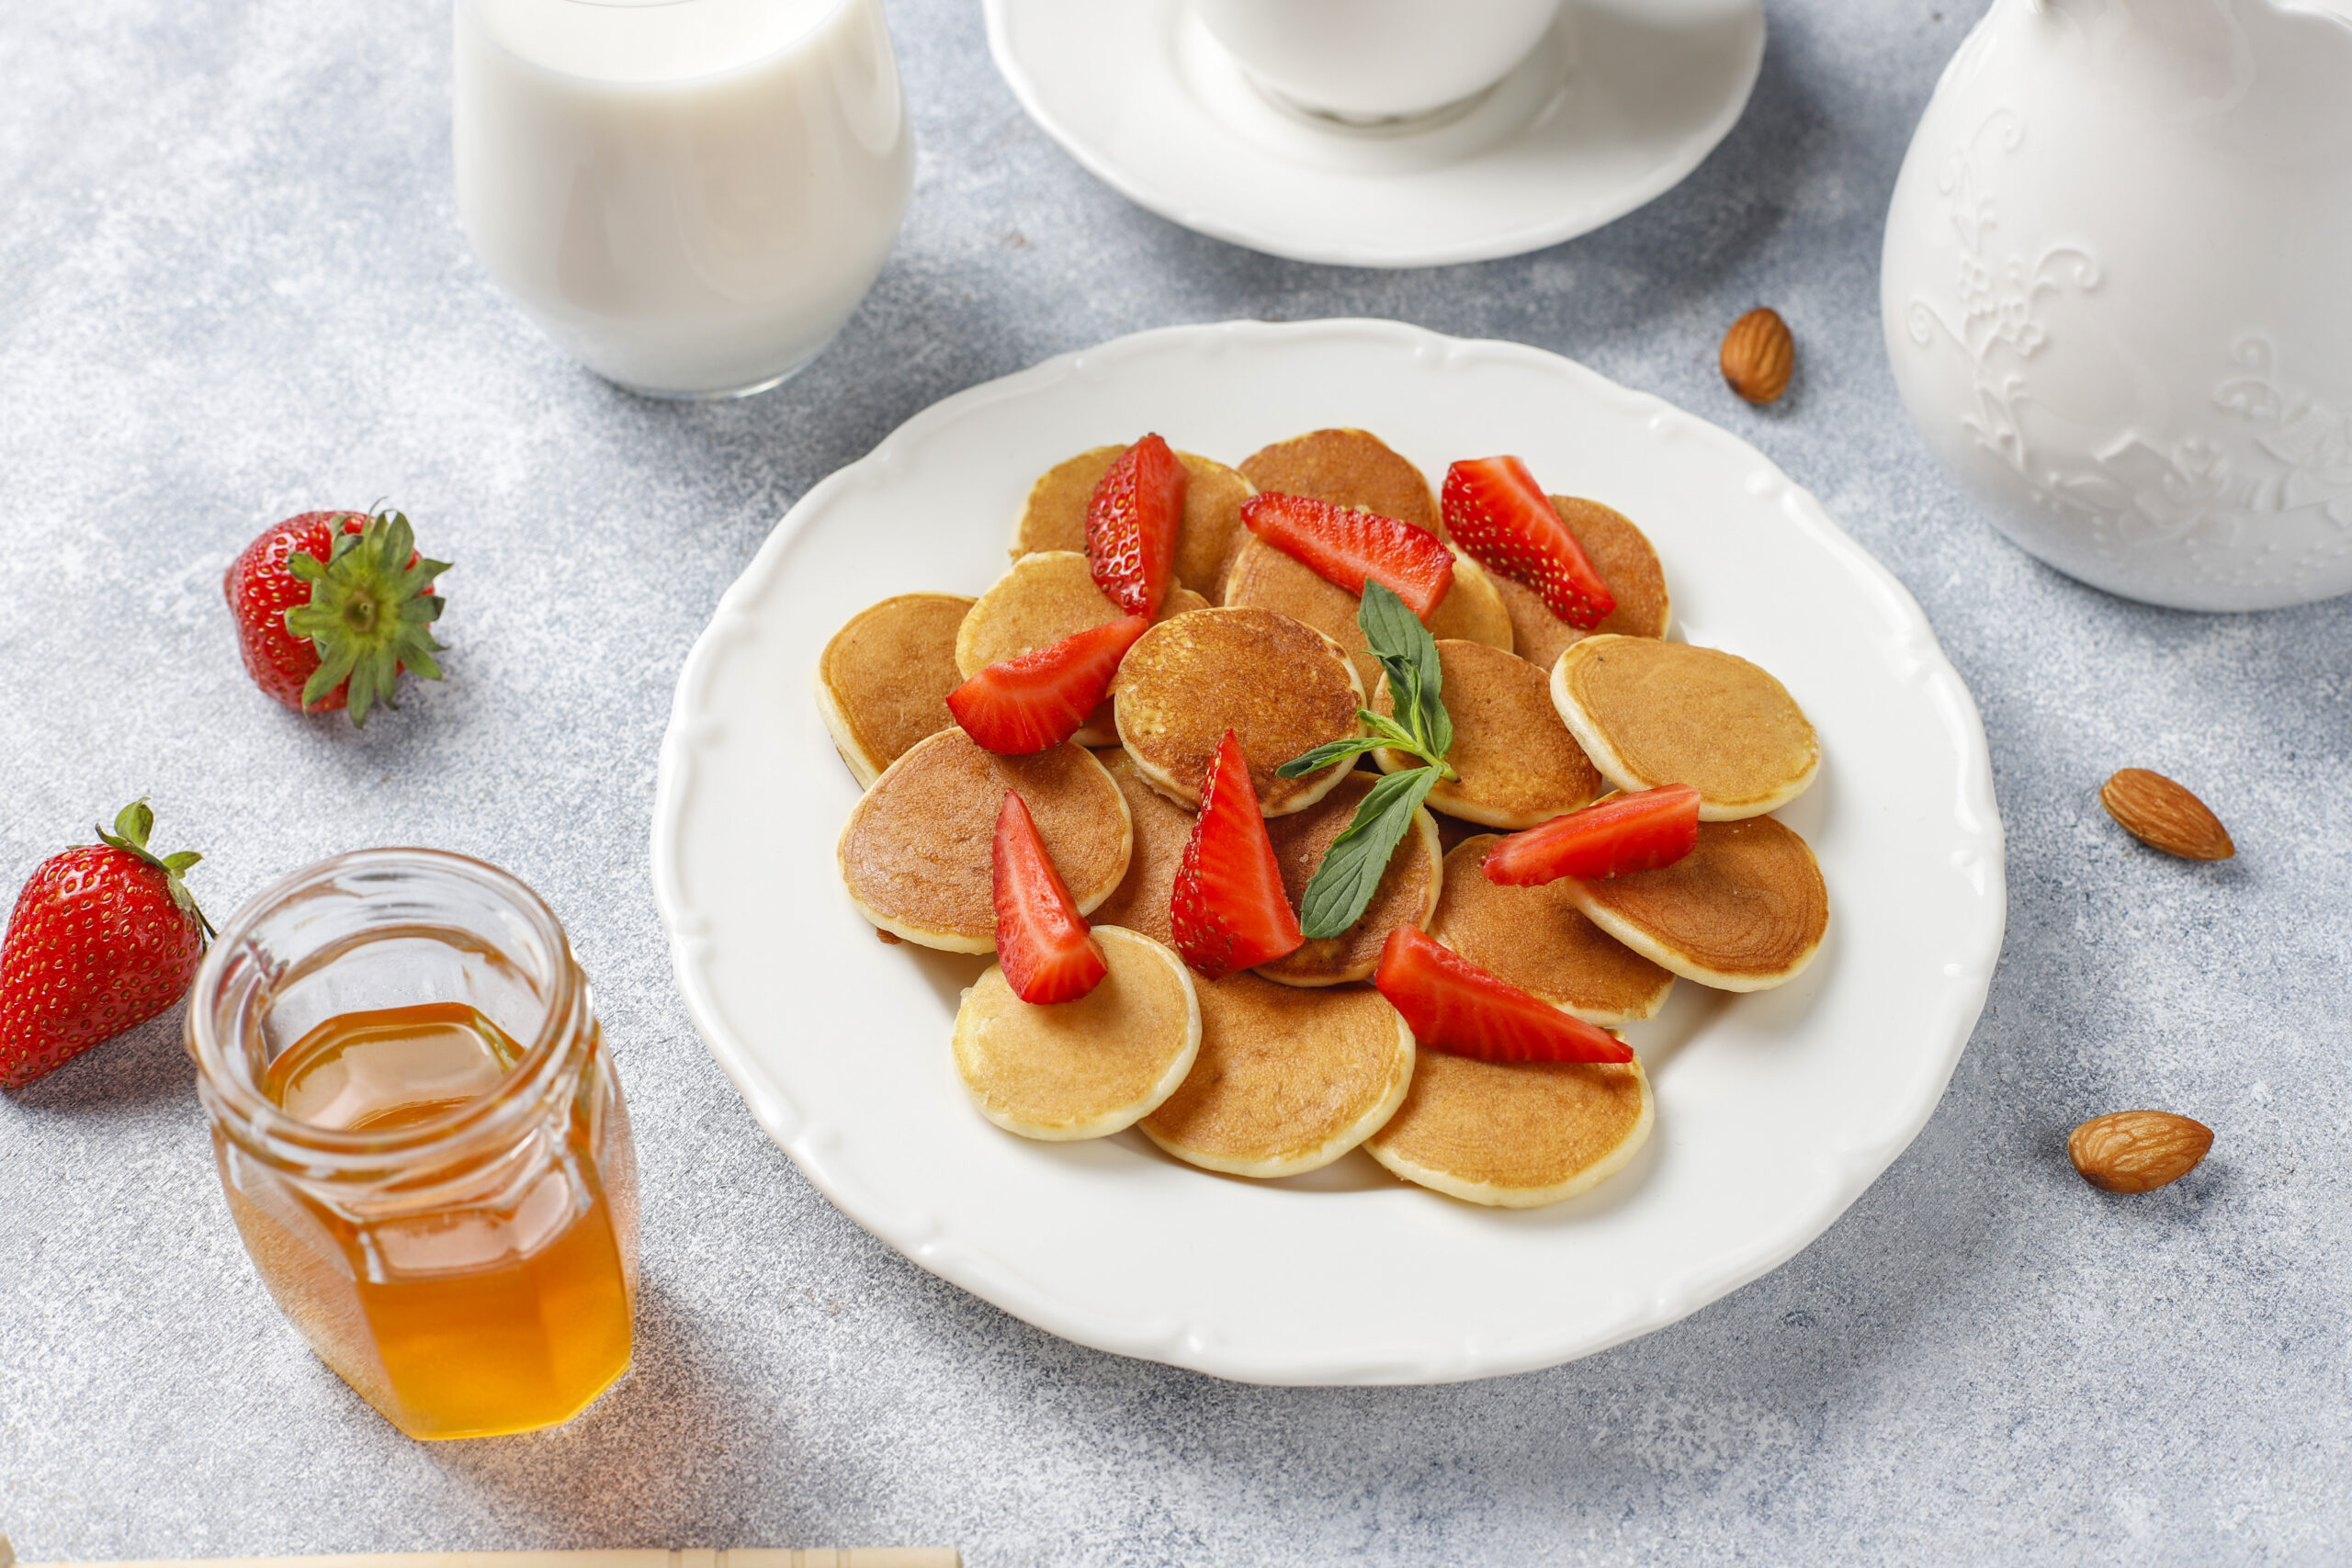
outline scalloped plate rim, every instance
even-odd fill
[[[907,419],[864,457],[829,475],[790,508],[721,599],[682,667],[660,756],[650,856],[655,897],[685,1007],[706,1045],[764,1129],[816,1188],[842,1213],[923,1268],[1036,1326],[1080,1344],[1249,1382],[1306,1386],[1461,1382],[1558,1365],[1666,1326],[1779,1267],[1825,1232],[1914,1140],[1934,1111],[1985,1003],[2007,919],[2002,829],[1993,788],[1989,751],[1976,706],[1909,591],[1833,521],[1820,503],[1745,440],[1654,395],[1628,389],[1566,357],[1510,341],[1457,339],[1390,320],[1345,318],[1291,323],[1238,321],[1155,328],[1069,353],[944,398]],[[1329,1356],[1253,1356],[1215,1326],[1103,1314],[1067,1304],[1024,1278],[1016,1264],[959,1242],[923,1213],[897,1213],[859,1190],[824,1155],[831,1133],[812,1126],[787,1086],[775,1080],[727,1021],[694,957],[704,922],[678,888],[678,837],[694,780],[694,731],[709,717],[696,705],[736,624],[767,586],[796,537],[846,491],[969,412],[1190,339],[1323,337],[1388,342],[1451,362],[1487,357],[1536,364],[1604,397],[1738,457],[1779,487],[1781,510],[1872,589],[1909,645],[1964,759],[1953,802],[1953,826],[1983,858],[1977,953],[1945,967],[1953,983],[1929,1028],[1944,1036],[1920,1061],[1905,1115],[1864,1147],[1824,1150],[1808,1167],[1826,1186],[1817,1205],[1736,1255],[1686,1270],[1600,1327],[1484,1347],[1363,1348]]]

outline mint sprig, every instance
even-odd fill
[[[1453,737],[1452,722],[1442,700],[1442,671],[1434,638],[1395,592],[1377,581],[1367,580],[1356,619],[1383,671],[1398,718],[1359,708],[1359,718],[1370,733],[1321,745],[1277,768],[1279,777],[1296,778],[1374,750],[1395,750],[1420,758],[1423,766],[1387,774],[1367,794],[1347,829],[1334,840],[1305,892],[1300,927],[1309,940],[1338,936],[1361,919],[1395,851],[1430,792],[1440,780],[1459,776],[1444,759]]]
[[[1424,766],[1381,777],[1360,805],[1349,827],[1335,840],[1306,889],[1302,902],[1301,930],[1309,939],[1337,936],[1357,923],[1370,902],[1395,851],[1439,776],[1435,768]]]
[[[1396,750],[1419,757],[1446,779],[1459,776],[1444,760],[1452,739],[1452,724],[1442,700],[1442,672],[1434,640],[1402,600],[1382,583],[1367,579],[1357,619],[1373,653],[1385,673],[1393,705],[1405,722],[1359,707],[1358,718],[1370,733],[1329,742],[1280,765],[1277,776],[1295,779],[1375,750]]]

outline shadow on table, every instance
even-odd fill
[[[1970,1129],[1935,1128],[1815,1246],[1784,1267],[1669,1327],[1564,1367],[1468,1383],[1402,1388],[1283,1388],[1243,1385],[1080,1348],[1008,1319],[1002,1329],[1008,1357],[1027,1366],[1033,1425],[1076,1431],[1116,1422],[1147,1426],[1162,1442],[1163,1485],[1172,1493],[1264,1486],[1308,1518],[1337,1510],[1456,1510],[1467,1496],[1499,1517],[1521,1504],[1556,1514],[1651,1515],[1697,1495],[1768,1496],[1816,1454],[1825,1433],[1851,1427],[1857,1411],[1886,1397],[1888,1376],[1941,1337],[1953,1306],[2006,1286],[2007,1232],[2019,1222],[2015,1204],[1996,1201],[1992,1174],[1953,1180]]]
[[[192,1112],[196,1104],[195,1067],[183,1044],[183,1009],[175,1007],[156,1018],[96,1046],[22,1088],[6,1092],[6,1105],[29,1115],[77,1117],[95,1114],[119,1119],[139,1110],[168,1109],[172,1102],[183,1101]]]
[[[452,1484],[479,1494],[515,1529],[550,1544],[728,1548],[737,1544],[745,1489],[740,1461],[727,1448],[729,1392],[717,1369],[720,1360],[682,1303],[657,1280],[648,1279],[639,1292],[634,1359],[630,1371],[583,1414],[560,1428],[514,1437],[425,1445],[423,1451]],[[777,1450],[788,1438],[764,1437],[757,1468],[789,1472],[799,1468],[793,1455]]]

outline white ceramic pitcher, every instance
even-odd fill
[[[1888,220],[1881,277],[1883,326],[1897,385],[1927,443],[2013,540],[2064,571],[2118,594],[2183,608],[2242,610],[2303,603],[2352,591],[2352,0],[1996,0],[1944,73],[1901,169]]]

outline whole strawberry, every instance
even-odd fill
[[[401,513],[387,511],[372,515],[348,512],[312,512],[290,518],[264,532],[230,565],[223,581],[246,669],[265,693],[287,706],[311,712],[347,708],[359,727],[376,701],[395,708],[394,680],[404,667],[432,680],[442,676],[433,655],[443,648],[429,630],[444,607],[433,582],[451,563],[422,558],[415,551],[412,526]]]
[[[42,862],[19,895],[0,949],[0,1087],[16,1088],[42,1076],[86,1049],[172,1007],[187,991],[211,929],[180,878],[201,856],[191,851],[159,858],[146,849],[154,817],[143,799],[122,809],[110,834],[99,829],[100,845],[72,848]]]

